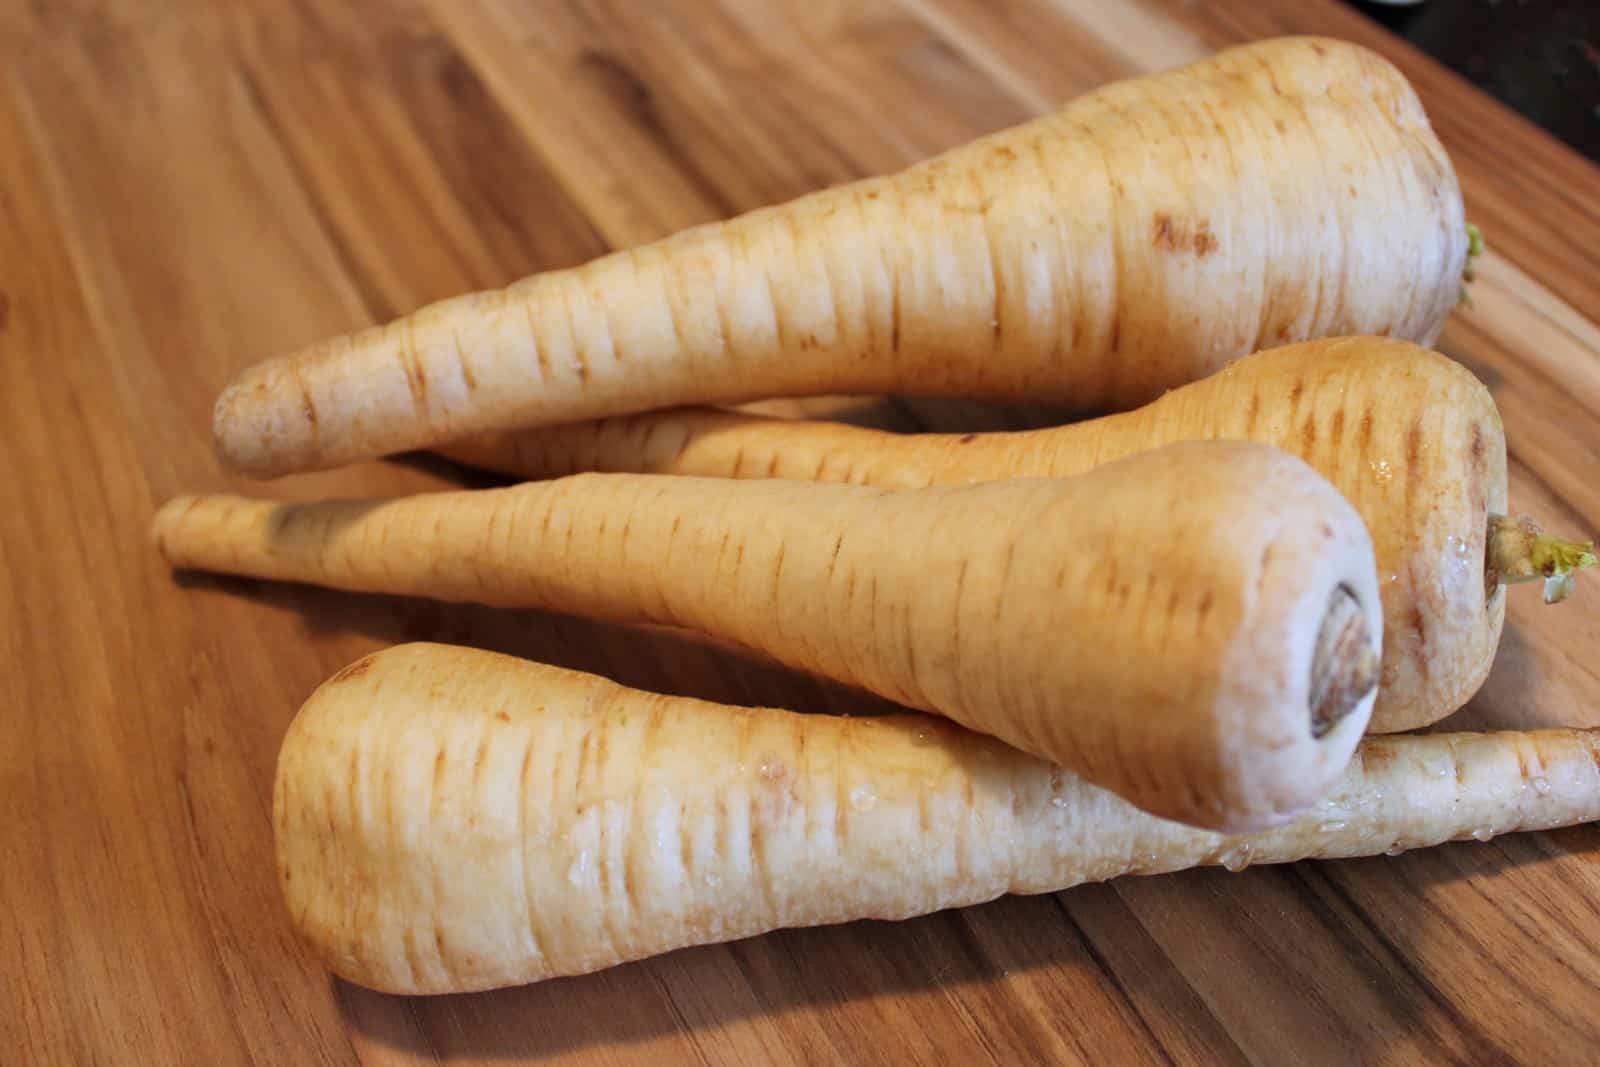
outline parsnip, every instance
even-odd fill
[[[780,660],[946,716],[1067,766],[1159,814],[1217,828],[1242,829],[1274,824],[1316,800],[1342,769],[1369,717],[1383,626],[1368,535],[1350,505],[1301,461],[1263,444],[1208,442],[1168,446],[1065,480],[1031,480],[903,492],[856,486],[595,474],[505,489],[289,506],[228,496],[174,500],[154,520],[155,540],[172,565],[333,586],[681,625],[742,643]]]
[[[928,716],[856,719],[729,707],[629,690],[599,678],[470,649],[411,644],[379,653],[345,668],[312,696],[289,729],[278,764],[273,812],[280,880],[294,925],[338,975],[363,985],[396,993],[437,993],[483,989],[583,973],[690,945],[737,939],[781,927],[907,917],[1014,893],[1039,893],[1126,874],[1377,854],[1506,832],[1562,826],[1600,818],[1600,732],[1579,730],[1370,738],[1316,811],[1271,832],[1229,838],[1158,819],[1045,762]]]
[[[218,449],[230,466],[263,477],[423,446],[490,429],[553,423],[681,404],[824,392],[902,392],[1048,401],[1090,410],[1134,406],[1267,345],[1335,334],[1382,333],[1429,343],[1456,299],[1469,245],[1457,181],[1412,89],[1386,60],[1349,43],[1308,37],[1247,44],[1178,70],[1108,85],[1051,114],[892,175],[834,188],[512,286],[442,302],[388,324],[249,368],[220,396],[214,421]]]
[[[789,421],[708,409],[661,412],[484,437],[444,447],[440,452],[469,464],[533,479],[587,470],[630,471],[726,477],[812,479],[894,487],[965,484],[990,479],[1072,475],[1140,451],[1184,440],[1253,439],[1297,454],[1332,482],[1361,514],[1373,539],[1385,617],[1384,671],[1371,729],[1382,732],[1412,729],[1437,720],[1464,704],[1483,682],[1492,663],[1504,616],[1503,569],[1527,578],[1552,576],[1531,566],[1531,546],[1507,546],[1524,567],[1487,553],[1489,524],[1508,510],[1505,441],[1494,399],[1470,372],[1446,357],[1400,340],[1364,337],[1312,341],[1249,355],[1211,378],[1182,387],[1135,411],[1042,430],[1008,433],[900,435],[821,422]]]

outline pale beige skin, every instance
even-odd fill
[[[172,565],[344,588],[533,607],[684,626],[744,644],[780,660],[952,719],[1063,764],[1153,812],[1209,827],[1245,830],[1278,822],[1315,801],[1344,765],[1370,715],[1382,624],[1369,538],[1351,506],[1301,461],[1263,444],[1207,442],[1169,446],[1070,479],[1017,481],[911,491],[793,482],[593,474],[508,488],[374,501],[287,505],[228,496],[175,499],[154,520],[155,540]],[[1321,622],[1341,587],[1355,596],[1370,677],[1347,715],[1320,739],[1310,729],[1312,669]]]
[[[1247,356],[1213,377],[1182,387],[1133,412],[1040,430],[1008,433],[902,435],[823,422],[781,420],[709,408],[659,412],[469,439],[438,450],[461,462],[526,478],[544,478],[591,470],[754,478],[812,479],[901,488],[964,484],[1001,478],[1070,476],[1136,452],[1183,440],[1248,439],[1269,443],[1301,457],[1333,484],[1360,512],[1373,539],[1385,619],[1383,677],[1370,728],[1378,733],[1409,730],[1434,722],[1467,702],[1490,670],[1502,627],[1505,599],[1498,581],[1485,582],[1485,540],[1489,515],[1508,511],[1505,436],[1492,395],[1470,372],[1446,357],[1404,341],[1366,337],[1304,342]]]
[[[278,767],[273,809],[280,878],[293,924],[339,976],[397,994],[481,990],[591,971],[691,945],[731,940],[785,927],[912,916],[1014,893],[1040,893],[1127,874],[1378,854],[1465,838],[1583,823],[1600,817],[1600,730],[1369,738],[1318,809],[1274,831],[1229,838],[1154,818],[1066,771],[929,716],[846,718],[730,707],[630,690],[600,678],[466,648],[408,644],[358,661],[316,691],[288,730]]]
[[[441,302],[395,322],[268,361],[243,372],[217,401],[214,428],[219,453],[233,468],[263,477],[421,447],[491,429],[548,424],[676,405],[819,393],[894,392],[1052,402],[1085,409],[1127,409],[1267,345],[1338,334],[1376,333],[1431,343],[1456,299],[1469,244],[1456,177],[1411,88],[1387,61],[1350,43],[1293,37],[1238,47],[1184,68],[1108,85],[1028,124],[987,137],[898,174],[834,188],[509,287]]]

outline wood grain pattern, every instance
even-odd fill
[[[470,642],[681,694],[827,710],[864,707],[861,697],[680,634],[234,582],[172,581],[144,541],[156,503],[182,489],[237,488],[208,453],[209,405],[226,377],[247,363],[465,289],[491,286],[698,222],[904,163],[1034,113],[1108,78],[1188,60],[1215,46],[1282,32],[1330,32],[1379,47],[1412,76],[1461,172],[1470,209],[1495,250],[1442,345],[1491,384],[1506,419],[1515,504],[1575,533],[1600,528],[1600,172],[1332,0],[1229,4],[1158,0],[814,0],[802,5],[714,0],[314,0],[155,4],[126,0],[0,4],[0,577],[0,727],[9,741],[0,769],[0,1060],[44,1063],[813,1062],[1584,1063],[1597,1043],[1600,830],[1585,828],[1372,860],[1126,880],[908,921],[789,932],[503,993],[410,1002],[331,982],[290,936],[273,884],[267,812],[274,755],[286,722],[317,681],[361,653],[407,637]],[[1557,611],[1517,595],[1495,672],[1457,725],[1600,724],[1600,599],[1591,588]],[[386,463],[249,487],[276,495],[406,492],[461,480],[444,465]],[[1043,415],[954,404],[850,401],[854,415],[905,428],[1022,425]],[[779,409],[839,410],[824,400]]]

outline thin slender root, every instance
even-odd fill
[[[1341,584],[1333,593],[1319,633],[1317,647],[1312,666],[1310,708],[1312,737],[1322,738],[1377,685],[1380,666],[1379,654],[1372,648],[1369,630],[1359,602],[1351,590]]]
[[[1544,601],[1548,604],[1559,603],[1574,591],[1576,571],[1599,565],[1592,542],[1575,542],[1544,533],[1535,520],[1526,516],[1516,519],[1502,515],[1490,515],[1488,522],[1486,562],[1486,587],[1490,593],[1500,584],[1514,584],[1542,579],[1544,583]]]

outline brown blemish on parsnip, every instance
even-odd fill
[[[307,425],[314,434],[318,431],[319,416],[314,402],[298,361],[291,361],[288,366],[301,403],[302,414]]]
[[[1376,741],[1368,741],[1357,750],[1362,775],[1366,776],[1380,771],[1395,761],[1395,754],[1389,745]]]
[[[894,284],[891,288],[890,310],[891,314],[891,328],[890,347],[892,352],[899,352],[901,344],[901,314],[899,286]]]
[[[414,404],[419,410],[424,408],[429,386],[422,366],[420,353],[417,349],[413,331],[407,324],[405,341],[400,350],[402,366]]]
[[[475,793],[477,785],[486,766],[489,752],[489,742],[487,737],[481,739],[475,754],[472,773],[472,781]]]
[[[590,730],[584,733],[580,742],[574,781],[580,786],[585,782],[585,776],[591,753],[591,744],[594,731]]]
[[[1218,248],[1219,242],[1210,227],[1209,220],[1200,219],[1191,226],[1165,212],[1155,212],[1153,221],[1155,246],[1173,252],[1191,252],[1201,258],[1209,255]]]
[[[374,656],[369,655],[343,668],[334,674],[328,681],[328,686],[352,680],[368,672],[372,668]]]
[[[1426,631],[1426,617],[1420,608],[1414,606],[1408,616],[1408,623],[1414,635],[1417,649],[1419,653],[1416,658],[1419,671],[1425,679],[1429,673],[1429,657],[1420,653],[1427,646],[1428,638]]]
[[[603,721],[594,732],[597,738],[594,755],[594,764],[598,772],[602,773],[608,758],[609,741],[610,731]]]
[[[758,764],[757,786],[752,792],[752,835],[762,825],[778,825],[788,818],[799,801],[797,784],[788,764],[771,755],[762,757]]]

